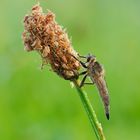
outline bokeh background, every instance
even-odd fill
[[[28,13],[33,5],[38,2],[34,0],[15,0],[11,1],[7,0],[0,1],[0,139],[3,140],[92,140],[96,138],[81,102],[79,96],[74,88],[71,88],[69,81],[66,81],[59,77],[54,72],[49,71],[49,67],[46,66],[42,71],[40,70],[41,60],[39,56],[36,52],[27,53],[23,48],[24,48],[21,38],[21,35],[23,31],[23,23],[22,23],[24,15]],[[140,140],[140,13],[140,0],[46,0],[48,1],[42,0],[40,3],[46,13],[48,8],[55,13],[57,22],[67,28],[68,34],[72,39],[72,43],[75,49],[81,54],[93,53],[104,66],[106,70],[106,78],[110,92],[111,104],[111,117],[109,121],[106,120],[103,108],[97,90],[94,86],[86,86],[85,89],[87,91],[95,109],[99,119],[102,124],[107,140]]]

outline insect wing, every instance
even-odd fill
[[[94,78],[94,81],[99,91],[99,93],[103,102],[106,114],[107,119],[109,119],[109,95],[106,82],[103,76],[101,76],[97,78]]]

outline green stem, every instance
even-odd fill
[[[94,110],[87,95],[87,93],[80,88],[79,85],[78,81],[73,81],[75,85],[80,97],[84,107],[86,111],[89,118],[91,124],[96,135],[97,139],[98,140],[105,140],[105,138],[102,127],[98,120]]]

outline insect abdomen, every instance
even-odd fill
[[[109,105],[110,105],[109,101],[109,97],[108,90],[106,84],[106,82],[103,77],[99,77],[98,79],[94,79],[96,85],[99,91],[99,93],[103,102],[104,106],[107,119],[109,119]]]

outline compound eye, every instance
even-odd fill
[[[87,62],[89,62],[91,58],[89,55],[87,58]]]

